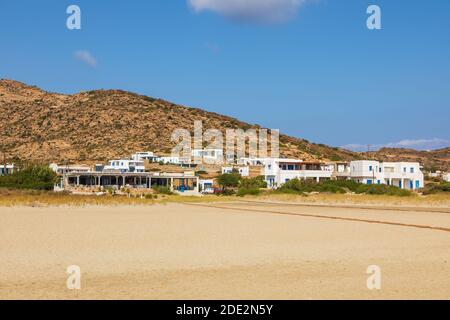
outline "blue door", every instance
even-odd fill
[[[414,187],[413,181],[411,179],[410,184],[410,189],[413,189]]]
[[[370,185],[372,184],[372,180],[367,180],[367,184]]]
[[[416,183],[416,189],[420,189],[420,181],[417,180]]]
[[[399,184],[399,188],[402,188],[402,181],[400,179]]]

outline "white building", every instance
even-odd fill
[[[362,160],[360,161],[352,161],[350,164],[350,178],[358,183],[369,184],[384,184],[398,187],[404,189],[416,190],[424,187],[424,176],[421,170],[419,163],[399,162],[382,162],[367,160]]]
[[[450,173],[447,173],[443,175],[443,180],[447,182],[450,182]]]
[[[199,180],[199,189],[201,193],[206,194],[213,194],[214,192],[214,180],[209,179],[207,180],[201,180],[203,179]]]
[[[0,176],[9,175],[13,173],[14,173],[15,169],[15,165],[13,164],[1,164],[0,167]]]
[[[432,178],[438,178],[443,177],[443,175],[441,171],[435,171],[437,172],[432,172],[428,173],[428,176]]]
[[[158,156],[156,155],[152,152],[146,151],[148,152],[138,152],[132,155],[131,158],[132,159],[135,161],[142,161],[146,160],[150,162],[157,162]]]
[[[295,159],[265,158],[243,158],[238,161],[241,164],[256,166],[261,166],[262,168],[261,173],[269,188],[276,188],[293,179],[308,180],[313,180],[318,182],[324,180],[330,180],[332,177],[334,169],[334,165],[320,162],[306,162],[301,160]]]
[[[217,163],[223,163],[224,159],[223,149],[193,149],[192,152],[192,156],[196,161],[200,160],[206,163],[214,164]]]
[[[135,172],[140,173],[145,172],[145,168],[144,163],[143,161],[139,161],[127,159],[122,159],[118,160],[112,160],[108,161],[108,164],[102,169],[105,171],[111,171],[130,172]]]
[[[56,173],[62,175],[69,173],[76,172],[81,172],[86,173],[91,171],[91,167],[90,167],[86,165],[59,165],[55,163],[53,163],[49,165],[50,170],[51,169]]]
[[[159,156],[161,157],[157,157],[156,161],[159,162],[166,164],[172,164],[177,165],[181,164],[180,157],[164,156]]]
[[[235,170],[243,177],[249,177],[250,175],[250,170],[249,166],[245,166],[241,167],[237,166],[229,166],[227,167],[222,167],[221,172],[222,170],[222,174],[230,174]]]

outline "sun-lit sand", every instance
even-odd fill
[[[44,207],[0,207],[0,299],[287,299],[361,299],[428,298],[450,299],[450,229],[450,213],[442,212],[379,210],[324,207],[307,207],[298,205],[278,204],[224,203],[220,204],[175,204],[140,206]],[[369,275],[365,272],[370,265],[378,265],[382,271],[381,290],[370,291],[365,284]],[[81,290],[68,290],[66,268],[71,265],[81,266]]]

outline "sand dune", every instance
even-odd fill
[[[446,228],[450,227],[450,214],[439,212],[427,212],[334,208],[320,208],[286,205],[237,203],[219,205],[230,209],[195,205],[175,204],[135,207],[0,208],[0,299],[39,299],[240,299],[362,299],[425,298],[450,299],[450,232],[440,230],[313,217],[317,215],[353,218]],[[82,290],[68,290],[66,286],[66,268],[70,265],[79,265],[82,273]],[[370,265],[379,265],[382,272],[382,289],[373,291],[368,290],[366,269]],[[274,212],[286,212],[290,215],[281,215]]]

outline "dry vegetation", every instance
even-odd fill
[[[157,195],[157,198],[149,199],[136,197],[101,195],[75,195],[67,193],[58,193],[43,191],[19,190],[14,190],[0,189],[0,206],[29,206],[33,207],[54,206],[99,206],[148,205],[170,203],[209,203],[239,201],[260,201],[286,203],[335,205],[335,204],[391,206],[431,207],[450,208],[450,195],[445,193],[426,196],[421,196],[417,195],[405,197],[378,195],[329,194],[294,195],[292,194],[263,194],[259,196],[248,196],[244,197],[228,196],[217,196],[211,195],[200,197],[189,197],[177,195]]]
[[[290,194],[276,194],[262,195],[254,197],[250,196],[246,197],[247,200],[265,201],[274,202],[286,203],[290,202],[295,203],[335,205],[333,204],[365,205],[388,206],[401,206],[424,207],[435,207],[450,208],[450,194],[446,193],[424,196],[414,194],[414,195],[406,197],[384,195],[346,194],[314,194],[305,196]]]
[[[101,195],[79,195],[62,192],[58,193],[46,191],[20,190],[16,190],[0,189],[0,206],[29,206],[33,207],[54,206],[106,206],[139,205],[145,205],[162,204],[170,202],[202,202],[229,201],[237,198],[227,197],[218,197],[214,196],[208,197],[189,197],[177,195],[155,195],[153,199],[146,198],[121,196]]]
[[[171,135],[175,128],[185,128],[192,132],[194,120],[203,121],[203,131],[212,128],[223,130],[230,129],[257,129],[261,126],[248,124],[233,118],[195,108],[176,105],[166,101],[119,90],[99,90],[69,95],[55,94],[11,80],[0,80],[0,134],[2,138],[2,147],[7,153],[9,159],[31,160],[43,163],[56,162],[90,163],[99,162],[118,157],[127,157],[137,151],[148,150],[169,154],[173,146]],[[280,151],[282,155],[308,160],[319,159],[341,160],[354,158],[356,154],[351,152],[318,144],[311,143],[306,140],[280,135]]]
[[[393,162],[401,161],[408,162],[418,162],[426,168],[424,169],[434,172],[437,170],[450,171],[450,147],[431,151],[420,151],[412,149],[394,148],[383,148],[376,152],[367,153],[367,156],[376,158],[382,161]]]

